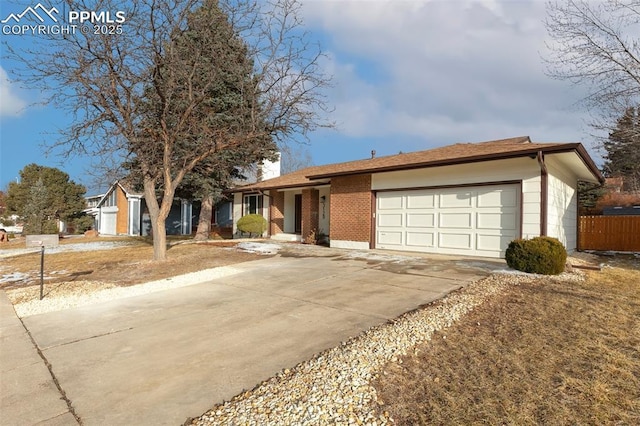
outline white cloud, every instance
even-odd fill
[[[3,99],[0,103],[0,117],[11,116],[15,117],[21,115],[27,104],[16,92],[15,87],[15,83],[12,83],[4,69],[0,65],[0,99]]]
[[[435,145],[455,142],[528,135],[535,141],[577,141],[584,135],[583,113],[571,108],[581,94],[565,83],[552,80],[545,75],[541,55],[545,48],[546,33],[543,23],[545,12],[544,2],[530,1],[469,0],[433,1],[347,1],[311,2],[304,4],[305,20],[313,30],[323,31],[328,40],[325,46],[333,62],[329,71],[334,75],[335,90],[330,95],[336,106],[335,118],[343,126],[338,130],[348,136],[371,137],[402,135],[414,137]]]

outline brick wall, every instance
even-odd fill
[[[284,213],[285,197],[285,193],[281,191],[272,191],[272,196],[270,200],[269,215],[270,219],[269,230],[269,235],[273,236],[284,232]]]
[[[319,191],[316,189],[302,189],[302,236],[303,240],[310,235],[312,231],[318,232],[319,221],[318,223],[319,215]]]
[[[356,175],[352,176],[334,177],[331,181],[330,208],[330,236],[332,240],[336,240],[366,242],[370,241],[371,227],[371,204],[372,200],[371,185],[371,175]]]
[[[116,222],[116,234],[128,234],[128,201],[124,192],[120,186],[116,184],[114,191],[116,191],[116,204],[118,209],[117,213]]]

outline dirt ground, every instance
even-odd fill
[[[152,247],[149,241],[134,238],[118,239],[94,238],[95,239],[76,238],[69,240],[62,240],[60,244],[87,244],[99,242],[111,242],[124,244],[123,246],[106,250],[84,251],[72,251],[57,253],[45,253],[45,291],[59,294],[76,292],[79,287],[83,287],[83,292],[118,286],[129,286],[159,279],[226,265],[258,259],[265,256],[234,249],[238,242],[228,241],[216,241],[201,243],[194,243],[189,240],[173,240],[167,252],[168,261],[154,262],[152,258]],[[7,290],[30,287],[40,287],[40,252],[4,258],[0,262],[0,276],[10,274],[14,275],[14,281],[0,283],[0,287]],[[24,242],[14,241],[1,248],[24,248]]]
[[[599,272],[589,270],[583,282],[562,283],[548,278],[533,279],[480,306],[456,325],[435,335],[433,340],[417,347],[415,352],[387,365],[374,384],[383,409],[400,425],[437,424],[640,424],[640,260],[631,256],[600,259],[616,266],[607,266]]]

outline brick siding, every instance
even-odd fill
[[[302,189],[302,236],[303,240],[309,236],[312,231],[318,232],[319,220],[319,191],[316,189]]]
[[[371,184],[371,174],[363,175],[343,176],[331,178],[330,207],[330,236],[332,240],[369,242],[371,233],[371,205],[372,201]]]

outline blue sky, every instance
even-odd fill
[[[367,158],[374,149],[379,156],[432,148],[457,142],[472,142],[528,135],[535,142],[583,142],[596,161],[600,161],[587,125],[588,115],[574,105],[585,94],[569,83],[550,79],[544,73],[545,42],[549,41],[544,28],[545,8],[543,1],[458,0],[386,1],[303,1],[303,17],[307,28],[322,44],[327,57],[322,64],[326,72],[333,75],[333,87],[327,93],[330,103],[335,109],[331,117],[339,126],[334,130],[321,130],[311,135],[308,148],[316,165]],[[70,174],[73,180],[91,187],[91,157],[64,159],[55,155],[45,157],[41,145],[45,140],[55,138],[55,130],[68,124],[68,118],[47,105],[34,105],[41,95],[20,86],[12,77],[12,64],[3,60],[0,64],[0,189],[4,189],[25,165],[33,162],[60,168]],[[2,35],[2,40],[15,48],[39,41],[34,37],[28,40],[18,35]],[[0,19],[21,8],[2,4]]]

